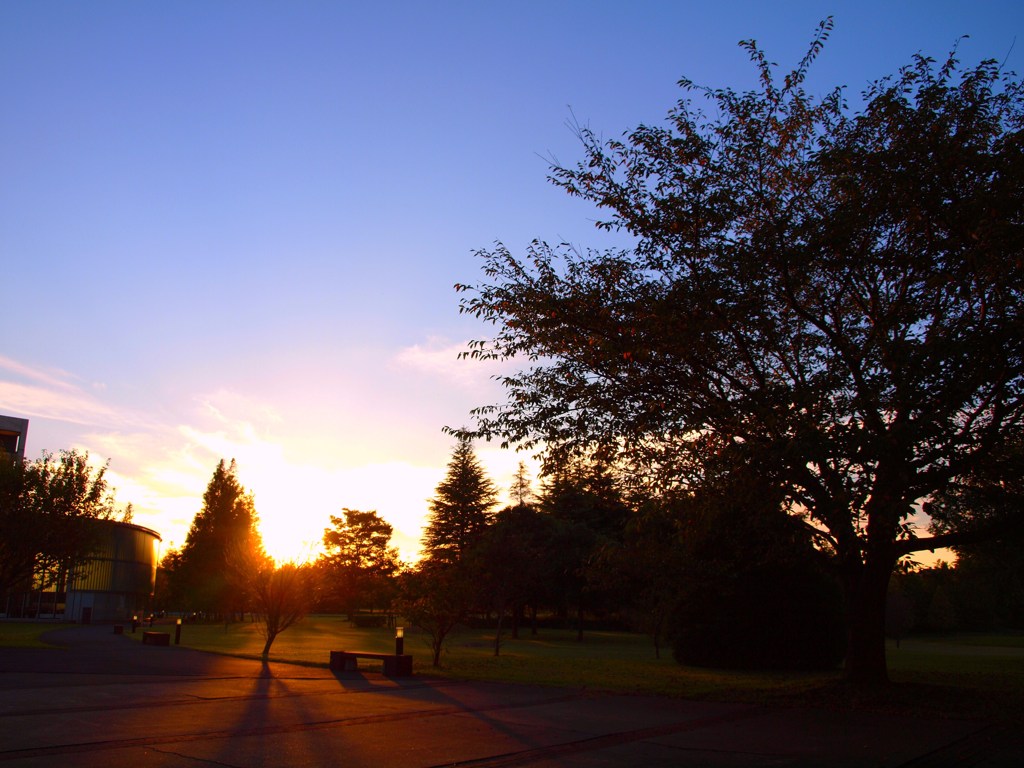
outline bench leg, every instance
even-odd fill
[[[383,659],[383,672],[385,676],[394,677],[407,677],[412,675],[412,655],[397,655]]]

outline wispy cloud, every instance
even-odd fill
[[[0,354],[0,369],[19,377],[30,380],[48,387],[69,389],[74,387],[68,380],[74,377],[68,372],[58,369],[45,370],[29,366],[6,356]]]
[[[133,504],[136,523],[158,530],[167,546],[181,546],[195,514],[201,509],[202,496],[218,461],[236,459],[242,484],[254,493],[268,550],[279,557],[300,557],[316,548],[332,514],[337,516],[343,507],[376,511],[395,528],[394,542],[406,558],[417,556],[427,503],[444,474],[444,460],[420,462],[414,458],[399,460],[375,452],[370,438],[358,435],[345,440],[321,441],[313,451],[304,437],[294,434],[294,413],[263,399],[228,388],[197,394],[179,404],[167,404],[151,413],[114,407],[109,393],[86,386],[72,373],[34,368],[0,356],[0,411],[48,423],[52,447],[84,448],[100,460],[110,460],[108,477],[120,504]],[[442,389],[463,388],[481,395],[497,365],[457,359],[465,345],[437,339],[402,350],[392,362],[413,375],[434,379]],[[492,456],[485,452],[482,456],[500,487],[506,487],[514,469],[513,456]]]
[[[80,425],[117,424],[138,420],[122,410],[112,408],[82,386],[73,374],[57,369],[43,369],[30,366],[5,356],[0,356],[0,407],[14,414],[31,418],[42,418],[58,420]]]
[[[430,337],[425,343],[412,345],[399,351],[394,359],[397,365],[441,380],[465,390],[478,391],[493,388],[493,377],[510,368],[510,364],[497,361],[486,361],[467,359],[460,359],[460,355],[467,350],[467,343],[463,341],[455,342],[439,337]]]

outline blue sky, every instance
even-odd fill
[[[968,63],[992,56],[1024,72],[1024,4],[1017,2],[376,2],[18,2],[0,1],[0,251],[4,321],[0,333],[0,413],[30,418],[29,454],[75,446],[110,462],[119,501],[134,503],[137,520],[179,546],[218,459],[236,457],[243,483],[254,491],[269,550],[282,557],[302,555],[341,508],[376,509],[394,525],[404,554],[415,553],[428,498],[442,475],[453,444],[440,428],[467,423],[469,408],[499,399],[488,368],[455,359],[459,349],[488,330],[459,315],[453,284],[478,279],[473,251],[501,240],[518,253],[533,238],[601,247],[609,242],[592,227],[593,211],[545,183],[548,157],[571,163],[581,156],[568,122],[574,118],[611,138],[642,122],[659,122],[680,95],[676,83],[682,75],[709,86],[751,87],[756,74],[737,41],[755,37],[784,72],[802,56],[820,18],[832,14],[837,25],[809,80],[812,93],[845,84],[853,98],[870,80],[891,73],[918,51],[942,58],[963,34],[959,55]],[[479,451],[498,485],[507,487],[519,457],[482,444]]]

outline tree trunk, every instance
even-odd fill
[[[443,635],[440,637],[434,636],[432,643],[432,665],[435,669],[440,667],[440,658],[443,646]]]
[[[847,618],[848,646],[844,674],[847,681],[859,686],[876,686],[888,683],[885,641],[885,616],[888,585],[895,562],[894,558],[885,554],[869,550],[863,563],[849,568],[844,576],[847,605]]]
[[[500,655],[500,650],[502,638],[503,620],[505,611],[503,607],[498,610],[494,647],[494,656],[496,657]]]
[[[261,656],[263,660],[267,659],[273,642],[276,637],[276,633],[273,634],[268,631],[266,640]]]

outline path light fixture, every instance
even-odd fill
[[[137,615],[133,615],[132,620],[132,633],[135,633],[137,629],[139,623]]]
[[[395,631],[396,655],[404,655],[404,627],[398,626]]]
[[[182,625],[182,620],[180,617],[176,619],[175,634],[175,645],[179,645],[180,641]]]

